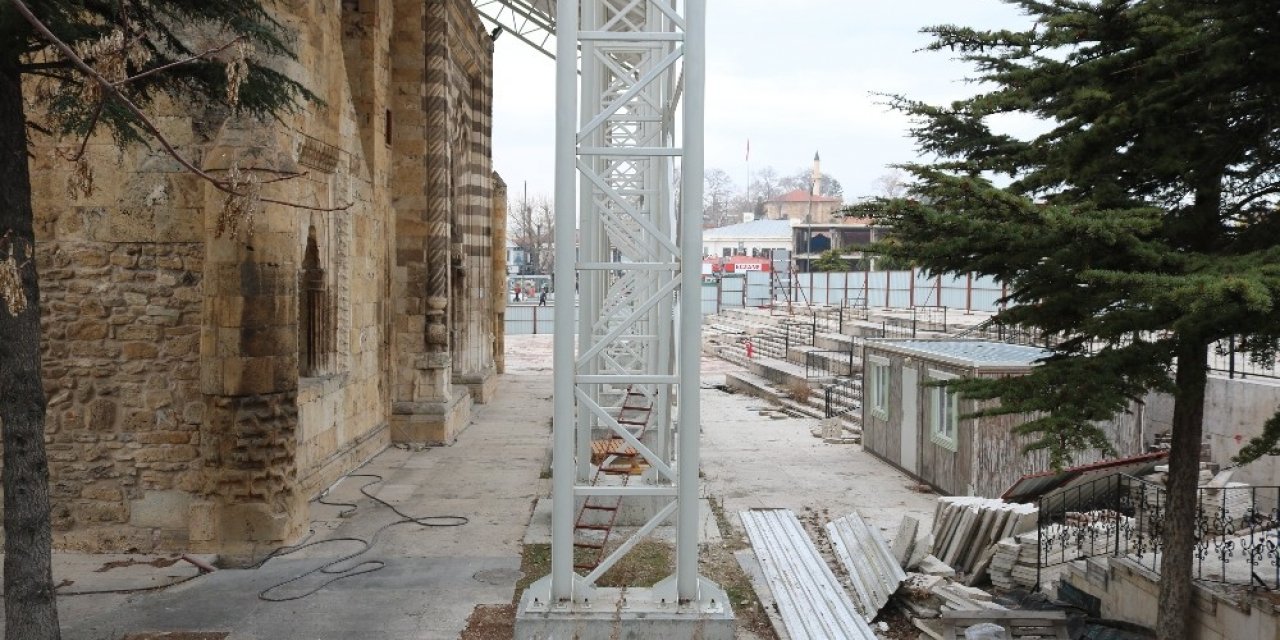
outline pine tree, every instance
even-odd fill
[[[244,117],[268,119],[313,98],[301,85],[256,61],[256,57],[291,56],[284,30],[259,0],[0,0],[0,422],[3,426],[4,548],[5,637],[32,640],[60,638],[51,571],[50,505],[44,435],[46,405],[40,369],[40,318],[28,157],[32,134],[85,139],[97,131],[109,132],[121,145],[140,141],[165,147],[181,162],[185,162],[147,118],[142,109],[161,97],[188,104],[216,102],[228,104]],[[187,161],[185,166],[234,199],[249,196],[234,176],[213,177]],[[75,158],[78,174],[90,175],[82,150]],[[208,49],[197,48],[196,42],[215,43]]]
[[[937,273],[981,273],[1008,284],[1008,307],[996,321],[1033,328],[1057,343],[1051,355],[1027,377],[960,382],[954,387],[973,399],[1001,399],[995,413],[1041,414],[1018,429],[1061,465],[1082,448],[1112,448],[1094,422],[1109,419],[1151,390],[1173,393],[1175,404],[1157,634],[1164,640],[1188,638],[1195,514],[1205,386],[1212,344],[1234,335],[1240,349],[1273,359],[1280,342],[1280,13],[1272,0],[1006,0],[1021,7],[1035,25],[1027,30],[982,31],[951,25],[928,28],[935,51],[953,51],[974,66],[985,91],[943,107],[891,96],[891,105],[915,118],[914,134],[920,150],[938,162],[907,166],[915,181],[911,197],[869,204],[879,223],[893,227],[892,242],[881,249]],[[991,124],[1008,114],[1034,115],[1048,130],[1028,140],[1000,133]],[[1280,415],[1241,456],[1250,459],[1277,451]]]
[[[830,249],[822,253],[813,263],[812,270],[816,272],[844,272],[850,270],[848,262],[843,258],[838,250],[834,249]]]

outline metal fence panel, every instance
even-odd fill
[[[746,280],[745,276],[731,276],[720,279],[720,302],[721,308],[734,307],[741,307],[745,306]]]
[[[703,315],[713,315],[719,312],[719,288],[716,282],[704,282],[701,291],[701,309]]]
[[[747,272],[746,279],[745,306],[759,307],[770,304],[771,298],[770,286],[771,282],[771,274],[764,272]]]
[[[554,332],[554,305],[541,306],[533,305],[515,305],[509,304],[506,309],[504,326],[506,335],[533,335],[550,334]],[[577,313],[575,309],[575,327],[577,320]]]

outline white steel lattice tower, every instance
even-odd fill
[[[520,614],[578,612],[600,592],[594,583],[636,544],[673,519],[677,530],[675,574],[648,590],[629,590],[618,606],[634,606],[642,598],[669,613],[705,617],[713,613],[732,619],[721,589],[697,574],[699,502],[698,477],[701,242],[706,0],[560,0],[554,20],[557,67],[556,229],[552,558],[552,573],[533,585],[522,600]],[[575,569],[575,515],[586,501],[603,498],[640,501],[652,516],[598,564]],[[603,482],[592,460],[592,433],[635,451],[647,471],[643,479]],[[645,407],[643,421],[623,419],[638,403]],[[577,288],[578,310],[570,303]],[[614,604],[600,606],[611,615]]]

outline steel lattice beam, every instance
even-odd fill
[[[473,4],[485,21],[510,33],[514,36],[550,58],[555,59],[555,0],[473,0]]]
[[[553,20],[549,1],[476,2],[476,7],[491,9],[493,21],[519,16],[526,21],[513,32],[529,42],[531,23],[545,30],[554,24],[557,65],[556,184],[556,284],[564,300],[576,289],[581,300],[576,324],[573,305],[556,305],[552,571],[543,588],[548,602],[586,602],[597,578],[652,530],[674,516],[677,525],[676,574],[664,584],[672,601],[698,602],[700,579],[697,574],[699,374],[701,307],[702,110],[705,80],[704,24],[706,0],[688,0],[682,10],[676,0],[559,0]],[[574,500],[600,496],[635,497],[664,501],[645,525],[585,576],[574,574]],[[598,486],[591,483],[590,438],[597,431],[613,433],[638,452],[652,470],[641,486]],[[643,393],[653,408],[642,438],[622,421],[616,398],[627,390]],[[681,192],[688,206],[678,209],[674,194]]]

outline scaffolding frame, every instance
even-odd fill
[[[699,504],[699,444],[701,225],[705,67],[705,0],[561,0],[556,3],[556,260],[555,277],[562,304],[576,287],[580,305],[559,304],[555,308],[552,531],[552,573],[537,584],[544,605],[587,603],[599,578],[661,524],[676,517],[676,573],[652,589],[660,600],[676,603],[697,603],[704,580],[697,575]],[[594,495],[654,501],[650,519],[586,575],[574,573],[575,504]],[[636,450],[649,469],[642,483],[621,486],[592,483],[591,440],[596,433],[611,433]],[[617,418],[628,390],[641,389],[654,408],[642,440]]]

